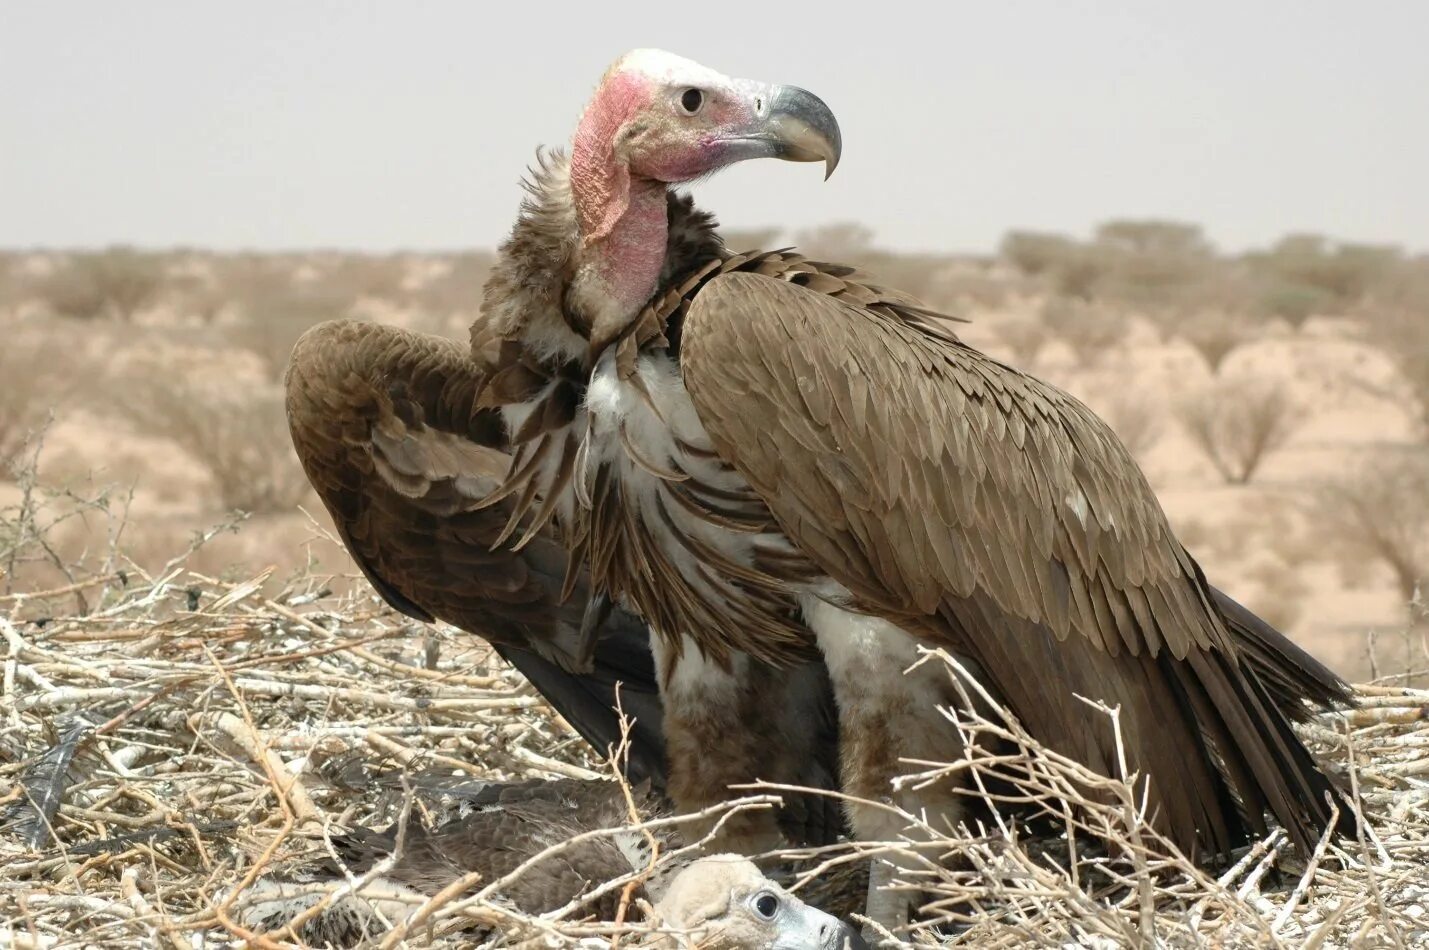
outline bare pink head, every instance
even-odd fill
[[[628,208],[632,186],[686,182],[747,158],[772,157],[796,161],[824,161],[830,175],[838,161],[841,144],[838,126],[828,107],[814,95],[796,87],[734,79],[676,55],[658,50],[635,50],[620,58],[606,73],[583,114],[572,146],[572,185],[585,241],[602,239],[614,229]]]

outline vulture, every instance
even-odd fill
[[[610,67],[581,115],[568,153],[540,152],[515,227],[500,251],[467,347],[386,327],[337,322],[312,329],[296,346],[288,378],[288,414],[297,451],[355,558],[385,598],[417,618],[441,618],[487,637],[594,742],[609,742],[616,685],[653,745],[639,768],[659,771],[677,808],[698,810],[741,781],[802,779],[876,802],[890,800],[936,824],[958,822],[965,795],[948,785],[892,790],[901,759],[946,760],[959,755],[957,733],[936,710],[959,702],[946,674],[927,664],[905,675],[922,645],[947,649],[1043,744],[1105,775],[1120,772],[1120,752],[1144,786],[1153,824],[1188,854],[1221,857],[1276,819],[1301,847],[1315,843],[1338,806],[1344,824],[1353,813],[1290,727],[1293,721],[1349,699],[1344,682],[1212,585],[1174,534],[1145,476],[1108,426],[1073,396],[965,345],[936,312],[847,266],[810,260],[789,249],[733,253],[721,243],[714,218],[675,189],[735,162],[764,157],[838,165],[841,131],[825,102],[797,87],[734,79],[665,51],[635,50]],[[729,829],[728,848],[752,854],[780,843],[799,822],[786,814]],[[883,840],[904,830],[886,809],[853,803],[845,817],[855,837]],[[891,869],[873,868],[869,914],[893,925],[906,913],[883,889]],[[1120,709],[1120,747],[1108,717],[1086,700]]]
[[[547,914],[589,895],[584,911],[606,921],[618,920],[624,887],[600,887],[650,866],[652,841],[665,853],[680,845],[670,830],[625,829],[630,816],[625,793],[616,782],[561,779],[432,788],[440,794],[460,799],[467,811],[430,829],[411,818],[380,832],[362,829],[332,838],[341,866],[333,860],[304,874],[313,881],[264,879],[240,897],[239,923],[258,932],[275,932],[312,907],[347,876],[374,875],[376,887],[360,898],[340,897],[318,914],[307,914],[296,935],[314,946],[355,946],[409,917],[421,903],[467,873],[479,874],[473,890],[517,873],[498,893],[499,900],[527,915]],[[866,946],[860,934],[844,922],[790,893],[742,856],[725,854],[701,856],[663,865],[628,896],[651,901],[662,925],[684,933],[698,946],[728,950],[858,950]],[[644,814],[659,812],[659,798],[634,789],[633,800]],[[588,837],[538,860],[543,851],[582,834]],[[588,835],[600,829],[624,829],[609,836]],[[374,874],[384,859],[391,865]]]

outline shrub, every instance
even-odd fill
[[[117,408],[145,433],[170,439],[207,469],[223,508],[258,513],[289,511],[306,495],[308,483],[293,452],[287,427],[283,395],[278,387],[253,388],[210,384],[213,374],[186,374],[158,365],[138,366],[115,386]]]
[[[441,324],[457,316],[472,318],[480,311],[486,282],[496,259],[489,252],[470,251],[451,255],[446,262],[448,266],[443,274],[427,282],[412,294],[412,301],[415,306]]]
[[[1113,220],[1100,225],[1088,250],[1101,261],[1102,277],[1097,287],[1099,295],[1140,305],[1167,306],[1180,304],[1191,290],[1204,283],[1206,274],[1217,264],[1212,250],[1198,226],[1179,222],[1150,219],[1146,220]]]
[[[1218,379],[1200,393],[1183,400],[1175,412],[1194,443],[1206,456],[1223,479],[1230,484],[1247,484],[1268,455],[1284,446],[1300,423],[1298,409],[1280,384],[1248,379]]]
[[[1319,485],[1313,497],[1313,515],[1327,545],[1347,555],[1371,558],[1387,566],[1393,574],[1402,600],[1407,604],[1413,602],[1429,576],[1429,449],[1416,447],[1408,450],[1378,452],[1344,475]]]
[[[1377,311],[1368,320],[1370,335],[1393,359],[1415,418],[1421,439],[1429,443],[1429,312],[1416,312],[1395,309]]]
[[[40,296],[56,314],[77,319],[92,319],[110,315],[126,321],[155,298],[163,281],[163,268],[158,257],[123,247],[117,247],[98,252],[78,253],[40,285]]]
[[[837,222],[795,232],[793,243],[800,253],[815,259],[840,262],[860,266],[874,248],[873,242],[874,232],[866,225],[855,222]]]
[[[228,328],[227,336],[236,345],[258,356],[270,380],[277,381],[283,378],[294,345],[303,332],[318,323],[346,315],[352,304],[351,298],[298,287],[289,287],[267,296],[247,299],[240,303],[240,320]]]
[[[1228,355],[1249,337],[1243,318],[1223,312],[1201,311],[1177,322],[1176,333],[1201,354],[1212,373],[1216,373]]]
[[[737,253],[755,250],[772,250],[779,246],[778,240],[782,232],[777,226],[767,228],[752,228],[738,229],[720,228],[720,235],[728,250]]]
[[[1279,282],[1272,285],[1263,292],[1259,301],[1261,308],[1270,314],[1284,319],[1298,330],[1310,317],[1331,311],[1335,306],[1335,297],[1327,291],[1311,285],[1286,282]]]
[[[22,334],[11,330],[0,350],[0,426],[0,479],[6,478],[32,435],[44,426],[59,397],[65,391],[66,355],[59,345],[45,337]]]
[[[26,288],[26,283],[22,276],[22,267],[18,255],[7,252],[0,251],[0,307],[8,307],[17,303],[23,298]]]
[[[1008,351],[1011,364],[1026,371],[1034,366],[1037,358],[1051,337],[1051,332],[1045,323],[1035,315],[1007,315],[992,321],[992,328],[998,340]]]
[[[409,265],[406,255],[343,254],[323,267],[312,282],[312,289],[317,296],[352,300],[365,297],[397,301],[405,296]]]
[[[1101,414],[1133,457],[1139,460],[1143,459],[1160,439],[1163,433],[1163,413],[1154,403],[1141,396],[1134,396],[1123,392],[1112,398],[1102,409]]]
[[[1101,306],[1096,306],[1073,300],[1053,299],[1045,305],[1042,312],[1042,322],[1074,351],[1079,367],[1093,367],[1106,352],[1120,342],[1126,332],[1127,320],[1124,314]]]
[[[1317,293],[1326,304],[1343,306],[1356,302],[1393,274],[1404,256],[1398,247],[1335,242],[1321,235],[1295,234],[1284,237],[1269,250],[1246,255],[1245,260],[1253,269],[1272,279],[1278,288],[1276,292],[1286,303],[1299,300],[1304,307]]]
[[[165,296],[181,319],[195,319],[204,326],[216,324],[231,300],[226,290],[210,279],[190,274],[181,276],[171,280]]]
[[[1065,268],[1069,262],[1079,255],[1081,250],[1079,242],[1063,234],[1029,231],[1009,231],[1001,242],[1000,255],[1026,274],[1033,276],[1055,273]]]

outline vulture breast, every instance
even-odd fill
[[[741,476],[719,458],[689,398],[675,358],[668,351],[645,351],[624,369],[613,351],[606,351],[593,372],[586,397],[587,441],[569,490],[591,509],[591,541],[596,569],[615,591],[642,605],[665,602],[675,605],[670,617],[653,621],[660,630],[726,662],[729,631],[753,624],[772,633],[763,643],[734,644],[767,659],[801,635],[792,632],[795,603],[787,581],[809,575],[808,565],[774,523],[766,507]],[[648,596],[631,595],[631,588],[646,586]]]

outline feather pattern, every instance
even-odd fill
[[[567,297],[579,244],[564,158],[542,155],[517,225],[502,250],[468,347],[374,325],[327,324],[300,341],[288,380],[290,422],[300,457],[358,563],[386,599],[417,618],[443,618],[494,641],[599,749],[619,731],[611,709],[617,679],[637,692],[642,768],[696,798],[772,765],[808,784],[826,784],[838,732],[797,733],[829,706],[828,676],[778,675],[773,666],[807,671],[814,642],[804,614],[810,596],[871,613],[920,639],[954,646],[1042,740],[1105,773],[1116,765],[1110,740],[1078,695],[1120,704],[1135,764],[1150,776],[1159,818],[1185,846],[1220,851],[1259,825],[1266,807],[1303,840],[1324,823],[1326,783],[1286,725],[1306,707],[1344,701],[1342,682],[1212,587],[1173,537],[1143,477],[1108,430],[1072,398],[965,347],[938,314],[842,265],[810,261],[788,250],[731,254],[689,199],[671,194],[667,251],[658,291],[602,352],[589,352],[590,321]],[[640,611],[659,635],[660,671],[650,666],[643,626],[617,608],[588,675],[581,652],[588,605],[608,598]],[[669,692],[697,669],[734,679],[738,704]],[[881,729],[854,733],[847,748],[894,763]]]
[[[1149,779],[1159,821],[1186,848],[1221,854],[1262,826],[1266,808],[1303,844],[1312,845],[1328,819],[1327,797],[1337,794],[1309,757],[1241,650],[1198,566],[1176,539],[1144,476],[1106,425],[1071,396],[971,349],[915,311],[859,304],[759,273],[729,273],[709,281],[696,297],[683,330],[682,374],[711,442],[764,500],[791,541],[852,596],[854,604],[973,660],[1035,736],[1106,774],[1116,770],[1115,744],[1102,716],[1076,698],[1082,696],[1121,706],[1123,735],[1135,766]],[[834,411],[829,400],[844,392],[851,365],[879,398],[860,417]],[[1225,803],[1242,802],[1244,819]]]

